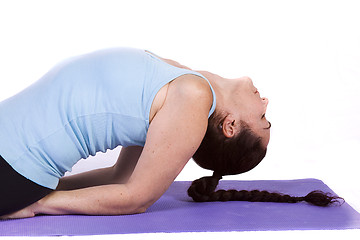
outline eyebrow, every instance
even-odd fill
[[[271,124],[268,120],[269,126],[266,128],[263,129],[270,129],[271,128]]]

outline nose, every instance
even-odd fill
[[[265,106],[265,110],[266,109],[269,102],[268,98],[264,98],[266,97],[262,98],[262,100]]]

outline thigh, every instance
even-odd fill
[[[15,171],[0,155],[0,216],[8,214],[24,208],[39,200],[44,197],[48,194],[52,192],[53,190],[41,186],[31,181]]]

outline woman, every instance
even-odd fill
[[[30,217],[40,214],[70,214],[113,215],[142,213],[164,193],[191,157],[202,167],[214,170],[214,176],[196,180],[187,192],[196,201],[235,200],[255,200],[248,196],[239,198],[238,194],[213,192],[222,175],[241,173],[252,169],[264,158],[270,135],[270,125],[265,116],[268,99],[262,98],[249,77],[226,79],[211,73],[202,71],[194,72],[174,61],[161,58],[147,51],[127,48],[119,48],[100,51],[69,59],[54,68],[38,81],[20,93],[0,103],[0,162],[1,194],[0,214],[4,219]],[[119,145],[123,146],[117,162],[113,167],[99,169],[67,177],[62,176],[80,159],[114,148]],[[291,198],[288,202],[301,201],[307,199]],[[323,195],[329,204],[335,199]],[[270,201],[286,201],[281,199]]]

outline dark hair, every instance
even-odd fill
[[[230,175],[243,173],[252,169],[258,165],[266,155],[266,148],[262,145],[260,137],[255,134],[245,122],[240,122],[241,126],[240,132],[232,138],[227,138],[222,132],[221,126],[225,118],[216,111],[210,116],[207,130],[204,138],[198,149],[193,156],[194,160],[200,167],[214,171],[213,176],[207,177],[203,177],[192,182],[188,190],[188,195],[198,202],[211,201],[240,201],[263,202],[280,202],[293,203],[302,201],[306,201],[318,206],[325,206],[338,201],[339,197],[335,197],[320,191],[314,191],[303,197],[294,197],[277,193],[270,193],[266,191],[260,191],[256,190],[250,191],[243,190],[239,191],[235,190],[221,190],[215,191],[220,179],[225,175]]]
[[[209,117],[207,131],[199,147],[193,156],[194,161],[201,167],[207,169],[215,171],[217,175],[221,176],[238,174],[246,172],[252,169],[259,164],[266,154],[266,148],[261,143],[261,138],[255,135],[244,121],[240,121],[241,130],[237,135],[232,138],[227,138],[222,132],[222,128],[220,127],[223,123],[224,119],[223,114],[220,114],[216,111]]]

